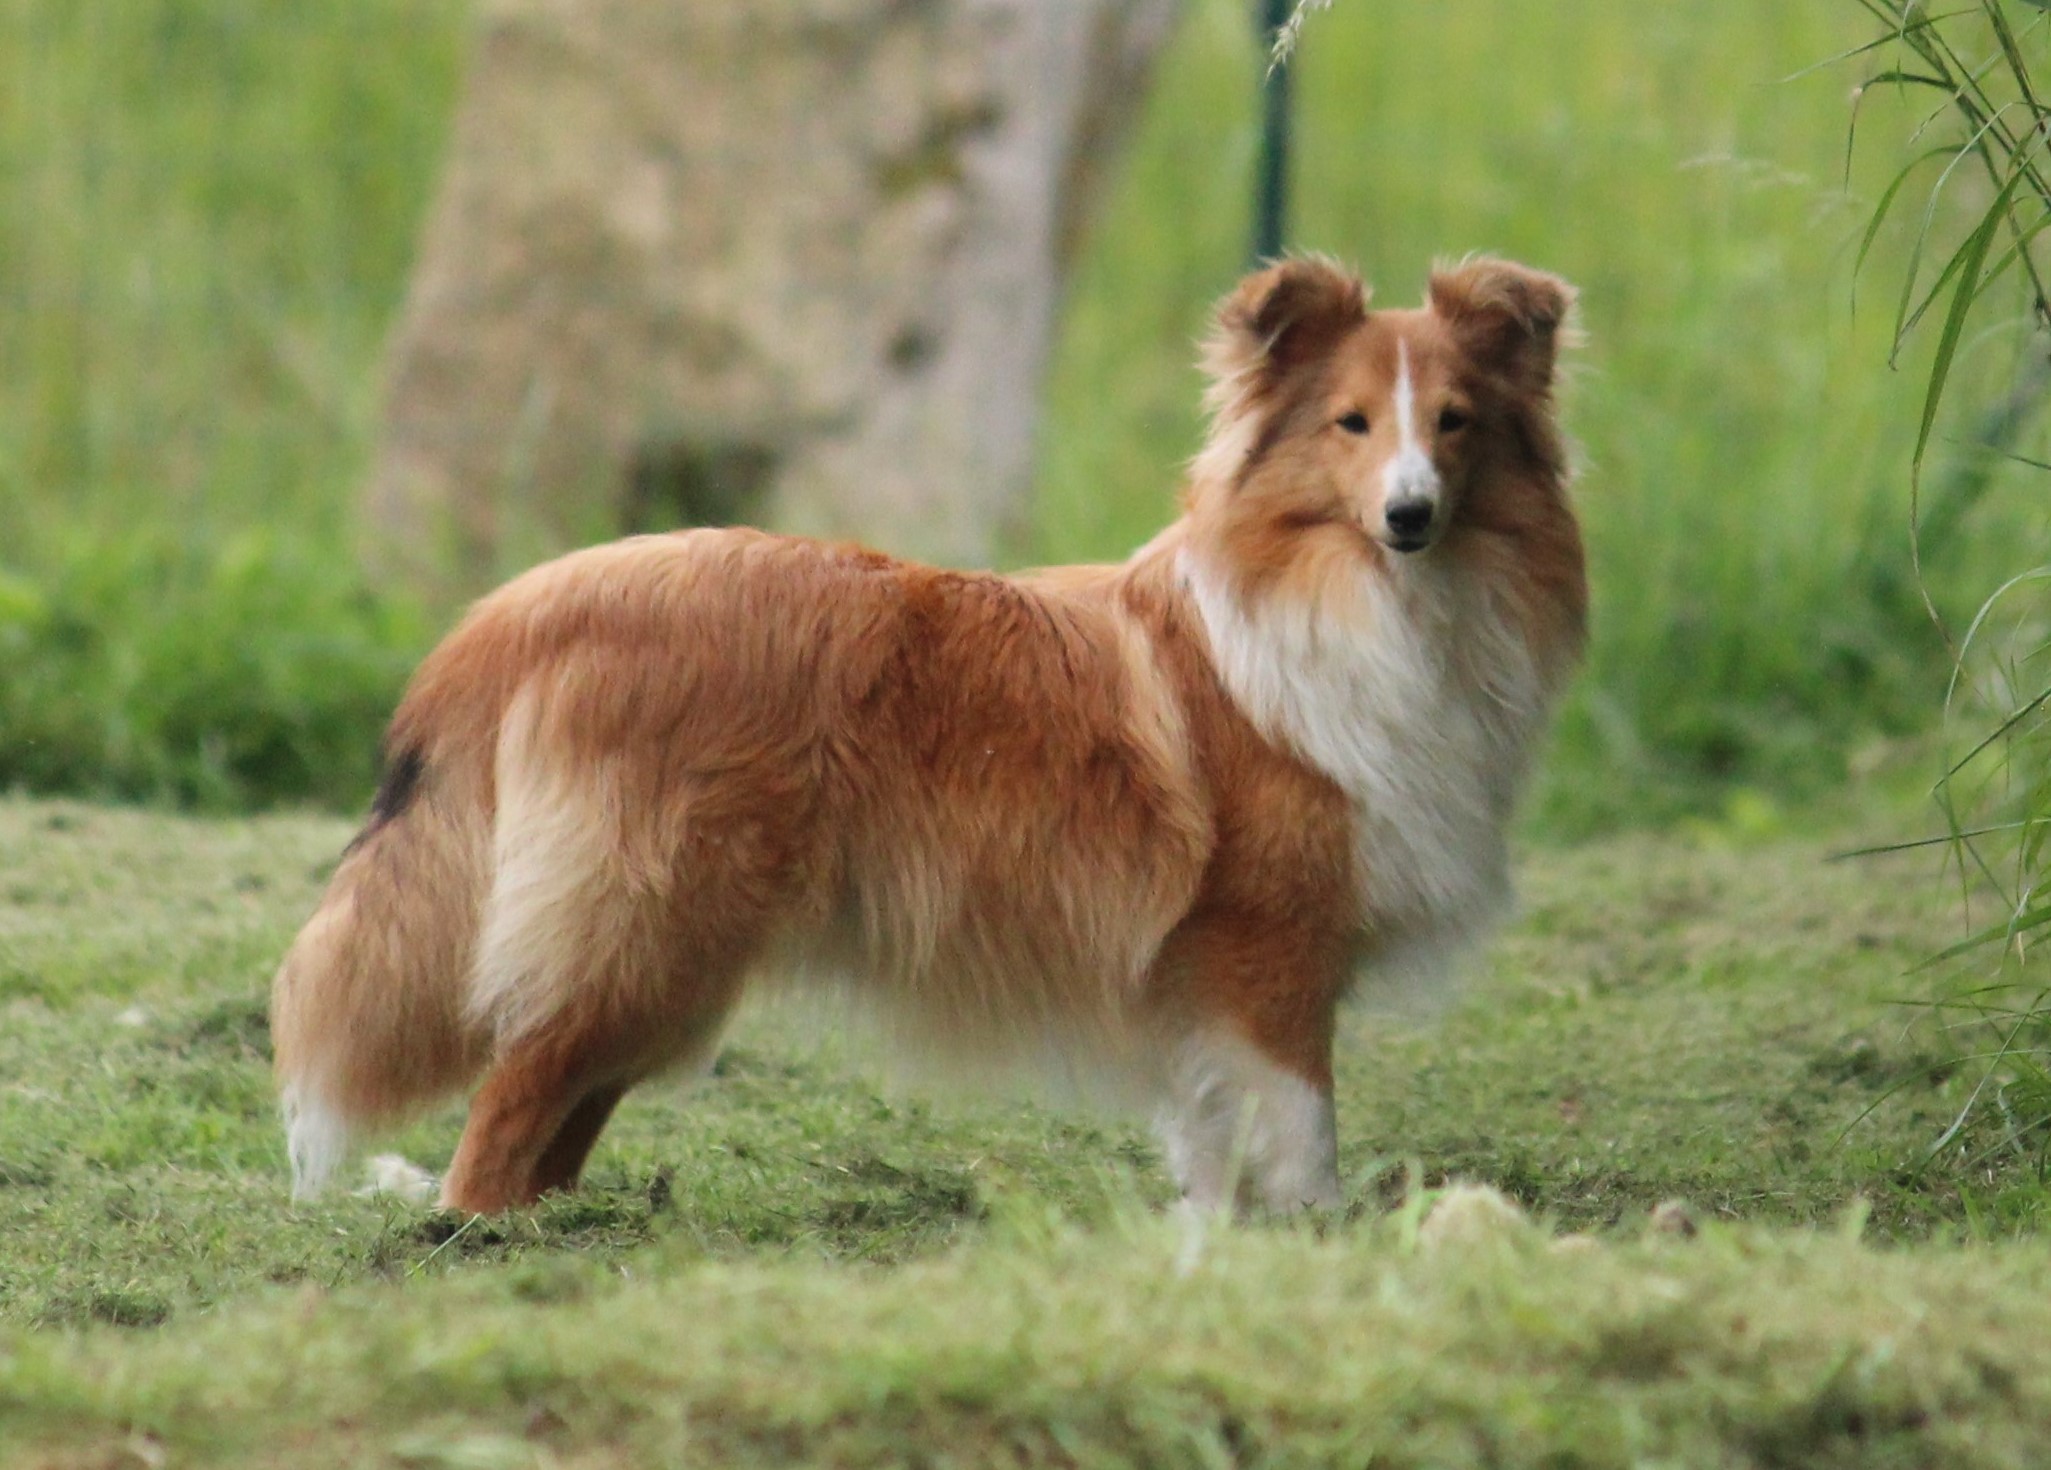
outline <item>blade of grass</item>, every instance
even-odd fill
[[[1949,311],[1941,328],[1912,457],[1912,469],[1920,470],[1968,314],[1978,295],[1976,288],[1980,271],[2008,206],[2024,177],[2020,168],[2013,173],[1959,252],[1960,268]]]
[[[1920,167],[1933,159],[1948,156],[1956,156],[1959,150],[1955,147],[1946,146],[1930,149],[1914,158],[1898,172],[1885,188],[1874,206],[1854,258],[1853,275],[1855,283],[1890,212],[1903,187]]]

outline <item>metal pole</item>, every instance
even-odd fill
[[[1272,65],[1273,46],[1292,9],[1291,0],[1255,0],[1264,75],[1262,86],[1262,132],[1257,168],[1251,258],[1255,264],[1278,257],[1283,251],[1287,220],[1291,93],[1290,64]]]

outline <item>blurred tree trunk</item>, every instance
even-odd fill
[[[811,533],[858,535],[899,552],[954,562],[982,561],[1023,518],[1041,379],[1062,275],[1099,173],[1129,119],[1179,0],[483,0],[451,153],[389,354],[381,433],[368,487],[368,520],[382,560],[431,589],[468,590],[541,551],[634,529],[748,518]]]

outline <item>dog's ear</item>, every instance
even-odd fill
[[[1249,275],[1219,304],[1203,356],[1204,367],[1218,389],[1225,392],[1274,384],[1295,367],[1329,350],[1333,343],[1366,318],[1367,291],[1359,278],[1325,258],[1308,256],[1292,258]]]
[[[1573,337],[1566,324],[1575,299],[1574,289],[1561,278],[1511,262],[1487,257],[1477,257],[1433,271],[1427,295],[1431,309],[1450,325],[1467,350],[1489,371],[1501,375],[1520,391],[1542,394],[1550,388],[1559,347]]]

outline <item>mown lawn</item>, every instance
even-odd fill
[[[461,1221],[385,1196],[290,1204],[267,1075],[263,988],[348,830],[327,817],[200,821],[126,809],[0,801],[0,1418],[15,1464],[603,1465],[665,1462],[891,1464],[2022,1464],[2051,1421],[2051,1254],[2015,1237],[2043,1211],[2030,1134],[2001,1137],[1996,1109],[1933,1161],[1926,1154],[1983,1071],[1924,1009],[1898,1003],[1933,989],[1904,971],[1957,931],[1956,903],[1929,856],[1824,862],[1858,834],[1770,835],[1723,825],[1527,853],[1524,914],[1441,1016],[1354,1013],[1341,1066],[1344,1218],[1195,1233],[1174,1213],[1149,1140],[1134,1126],[1005,1100],[921,1097],[876,1082],[855,1047],[784,1009],[748,1015],[709,1082],[637,1095],[600,1147],[585,1192],[501,1221]],[[1447,1177],[1496,1186],[1534,1219],[1431,1250],[1418,1231]],[[450,1111],[392,1142],[430,1168],[446,1160],[460,1119]],[[1681,1199],[1701,1234],[1658,1233],[1649,1212]]]

